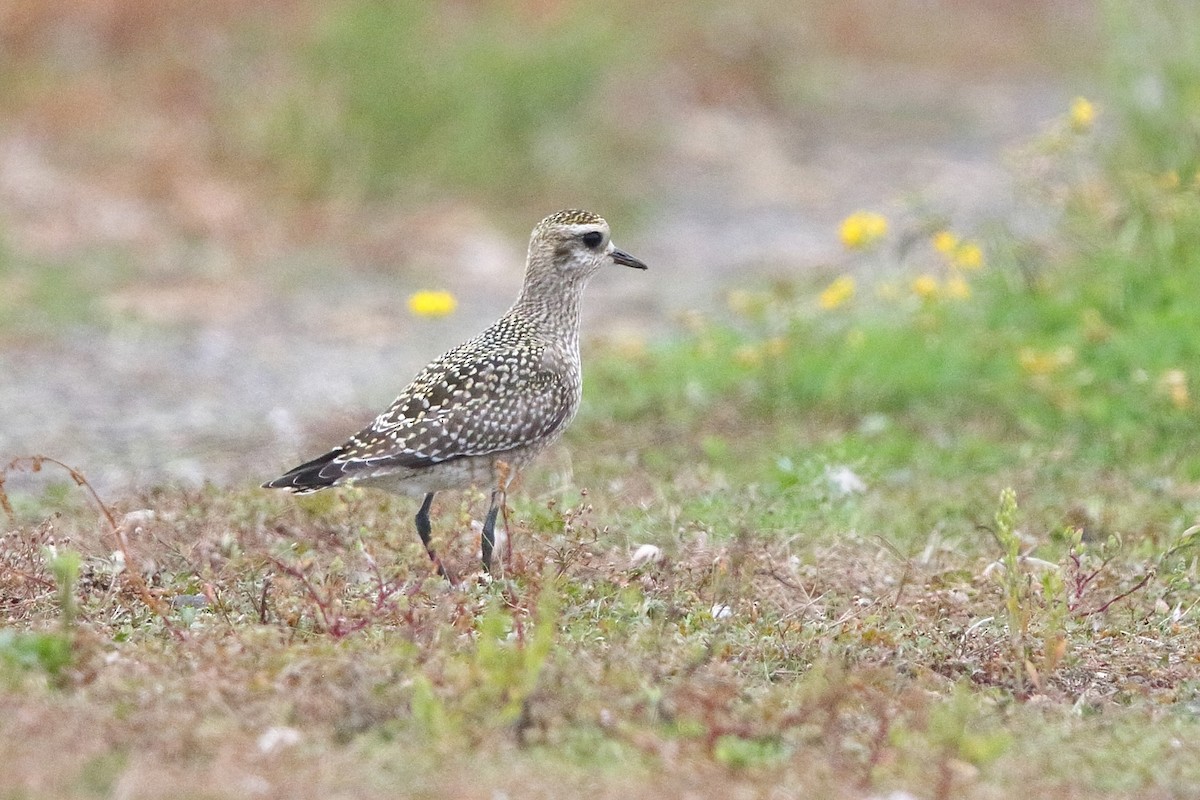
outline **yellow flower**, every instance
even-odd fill
[[[763,360],[763,353],[760,347],[753,345],[744,345],[739,347],[734,351],[733,356],[735,362],[744,367],[756,367],[761,365]]]
[[[974,242],[964,241],[953,251],[951,264],[960,269],[973,271],[982,268],[984,261],[983,252],[980,246]]]
[[[946,229],[936,233],[932,238],[932,246],[939,252],[945,255],[949,256],[955,251],[959,244],[958,237]]]
[[[754,311],[758,305],[754,294],[747,290],[743,289],[736,289],[729,292],[727,299],[727,303],[730,310],[737,314],[744,316],[750,315]]]
[[[620,355],[627,360],[638,360],[646,356],[648,352],[646,342],[643,338],[635,334],[629,334],[627,335],[618,335],[615,339],[610,342],[611,347]]]
[[[981,268],[984,262],[983,252],[979,244],[969,240],[961,240],[954,234],[947,230],[942,230],[932,235],[931,242],[935,250],[945,256],[950,267],[965,270],[975,270]]]
[[[1075,358],[1074,349],[1064,346],[1051,351],[1039,351],[1030,347],[1023,347],[1018,354],[1019,365],[1030,375],[1047,375],[1073,362]]]
[[[772,337],[764,342],[764,348],[767,355],[774,358],[778,358],[784,354],[788,347],[788,341],[783,337]]]
[[[966,299],[970,297],[971,293],[970,285],[963,276],[956,274],[951,276],[947,279],[945,287],[947,296],[956,299]]]
[[[414,315],[422,317],[439,317],[448,315],[456,309],[457,302],[453,294],[447,291],[419,291],[409,296],[408,308]]]
[[[863,249],[868,248],[887,233],[888,225],[887,219],[883,215],[873,212],[857,211],[844,219],[840,227],[840,237],[844,245],[850,249]]]
[[[819,303],[822,309],[831,310],[839,308],[852,298],[855,292],[855,280],[849,276],[843,276],[836,279],[819,294]]]
[[[912,283],[912,292],[923,300],[931,300],[936,299],[940,289],[937,279],[930,275],[924,274],[914,279]]]
[[[1076,97],[1071,104],[1068,116],[1070,126],[1076,133],[1084,133],[1091,129],[1097,113],[1094,105],[1084,97]]]
[[[728,308],[737,315],[749,318],[761,317],[770,309],[775,301],[776,296],[769,291],[754,291],[743,289],[733,289],[728,293],[726,300]]]
[[[1187,408],[1190,403],[1187,374],[1181,369],[1172,369],[1165,372],[1159,379],[1159,389],[1165,393],[1176,408],[1181,410]]]
[[[1168,191],[1178,189],[1180,185],[1180,177],[1177,171],[1171,170],[1157,176],[1156,182],[1160,188]]]

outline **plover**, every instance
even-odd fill
[[[424,498],[415,519],[418,534],[440,575],[449,577],[431,542],[430,508],[436,492],[474,486],[491,488],[490,500],[481,535],[482,567],[490,572],[496,519],[509,486],[520,470],[561,436],[580,406],[582,382],[579,347],[581,294],[590,277],[610,263],[645,270],[645,263],[614,246],[606,220],[584,210],[562,210],[543,219],[531,233],[523,287],[511,308],[493,326],[426,365],[386,411],[340,446],[262,485],[302,494],[351,483]]]

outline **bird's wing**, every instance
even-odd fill
[[[334,457],[320,469],[321,477],[336,480],[362,470],[395,467],[424,467],[458,458],[506,451],[535,441],[555,431],[565,420],[571,406],[571,392],[558,373],[543,366],[540,349],[496,351],[470,360],[468,367],[457,364],[452,352],[427,367],[384,413],[345,443]]]

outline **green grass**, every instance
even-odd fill
[[[847,306],[825,311],[815,301],[819,285],[767,289],[739,299],[728,320],[693,321],[687,332],[641,351],[591,352],[585,409],[567,439],[572,461],[550,457],[511,498],[515,557],[502,578],[450,588],[431,574],[404,501],[352,489],[300,501],[249,489],[155,490],[119,501],[117,511],[154,510],[115,531],[56,489],[39,509],[26,499],[5,540],[0,575],[12,631],[0,639],[0,683],[9,713],[0,723],[0,751],[10,785],[43,787],[27,796],[90,796],[203,782],[206,797],[240,796],[250,784],[291,796],[491,796],[494,790],[526,796],[648,796],[664,783],[708,797],[797,785],[807,794],[854,797],[900,789],[929,797],[1147,797],[1190,796],[1200,784],[1196,609],[1200,603],[1195,379],[1198,333],[1186,310],[1200,288],[1189,247],[1160,251],[1151,240],[1122,238],[1121,219],[1082,218],[1086,204],[1068,205],[1056,243],[994,242],[969,298],[876,297],[865,281]],[[460,569],[476,559],[470,525],[484,498],[446,496],[435,510],[439,551]],[[1038,247],[1058,255],[1030,270],[1003,255]],[[660,557],[634,565],[630,555],[649,542]],[[1102,189],[1131,204],[1116,180]],[[862,487],[834,479],[849,470]]]
[[[756,466],[689,464],[612,468],[591,459],[576,459],[576,475],[630,481],[619,489],[548,503],[523,496],[516,502],[517,555],[508,579],[451,590],[430,575],[402,502],[351,490],[313,508],[253,491],[160,492],[128,502],[158,512],[128,535],[128,563],[138,564],[164,611],[157,617],[84,514],[59,519],[55,533],[84,551],[69,666],[43,667],[40,659],[4,661],[6,702],[20,711],[4,720],[5,761],[13,777],[54,768],[49,794],[72,794],[138,767],[142,780],[204,779],[212,796],[237,795],[239,781],[257,773],[280,791],[306,784],[314,794],[349,787],[357,794],[482,794],[478,784],[544,797],[587,784],[606,794],[644,794],[661,779],[709,793],[789,781],[821,793],[900,787],[931,796],[982,796],[1029,782],[1035,796],[1164,796],[1197,785],[1195,692],[1194,627],[1156,608],[1157,601],[1195,603],[1194,552],[1161,559],[1165,544],[1143,548],[1147,531],[1130,531],[1111,562],[1098,544],[1055,538],[1047,519],[1065,487],[1046,482],[1028,489],[1031,501],[995,529],[1063,569],[1058,601],[1024,574],[1004,583],[985,573],[1002,548],[969,520],[989,523],[999,501],[973,489],[976,474],[919,488],[882,480],[861,497],[821,500],[817,473],[751,489],[733,477]],[[21,629],[58,632],[64,602],[40,526],[20,527],[6,539],[4,586],[19,608]],[[470,537],[457,535],[467,510],[443,503],[435,531],[447,556],[462,565],[472,559]],[[630,547],[651,537],[663,547],[665,561],[629,566]],[[300,742],[263,755],[260,737],[275,727],[298,731]],[[639,451],[636,435],[607,439],[610,452],[626,458]],[[958,521],[936,495],[967,489]],[[1006,612],[1022,621],[1022,661],[1015,658]],[[1132,493],[1133,511],[1163,514],[1154,498]],[[921,481],[934,454],[917,446],[912,468]],[[34,762],[25,742],[62,743]],[[237,752],[256,761],[253,774],[224,760]],[[1077,592],[1075,578],[1099,568],[1096,580]],[[1147,588],[1134,588],[1150,565],[1159,571]],[[773,528],[756,520],[798,512]],[[1132,589],[1108,610],[1089,613]]]
[[[671,342],[589,354],[585,409],[566,439],[571,458],[550,454],[511,497],[515,557],[500,577],[451,588],[434,577],[411,525],[412,503],[355,489],[299,500],[254,490],[154,488],[113,501],[117,526],[60,488],[18,504],[0,545],[0,706],[0,794],[31,798],[112,796],[610,797],[766,795],[783,787],[801,796],[864,797],[902,790],[921,797],[1157,798],[1194,796],[1200,788],[1200,634],[1198,395],[1200,200],[1188,181],[1163,180],[1160,170],[1187,167],[1172,120],[1187,104],[1167,103],[1147,122],[1121,104],[1119,83],[1091,134],[1059,126],[1031,150],[1056,159],[1052,234],[1031,242],[999,229],[987,238],[987,266],[970,277],[971,297],[919,301],[905,286],[879,297],[861,276],[856,298],[837,309],[820,309],[818,284],[768,288],[739,295],[730,316],[694,321]],[[344,53],[358,35],[396,70],[408,63],[390,48],[416,35],[377,5],[351,4],[312,52]],[[435,535],[444,558],[461,569],[473,563],[483,496],[444,496],[435,509]],[[580,73],[546,77],[539,103],[587,71],[586,46]],[[946,271],[932,251],[897,260],[918,271]],[[515,71],[544,69],[532,56],[489,51]],[[382,104],[361,131],[384,129],[397,111]],[[411,169],[399,160],[370,167],[391,180]],[[1116,46],[1133,48],[1137,31],[1117,25]],[[660,556],[634,565],[632,552],[649,542]],[[498,6],[472,12],[503,28]],[[424,137],[441,124],[426,108]]]
[[[630,129],[606,93],[622,75],[633,76],[638,66],[642,28],[625,24],[627,14],[578,2],[551,14],[492,1],[446,9],[419,2],[388,3],[359,0],[320,11],[296,67],[296,78],[284,96],[261,144],[301,191],[321,195],[365,192],[368,196],[421,196],[436,191],[502,196],[509,205],[525,203],[553,188],[594,186],[595,203],[618,194],[602,188],[617,175],[603,165],[615,162],[617,148]]]
[[[144,787],[203,781],[206,796],[238,796],[250,780],[290,796],[347,791],[359,796],[649,795],[663,784],[713,797],[789,784],[815,795],[854,796],[900,789],[925,796],[1137,797],[1187,796],[1199,786],[1197,579],[1194,399],[1173,397],[1157,376],[1196,363],[1181,312],[1194,277],[1109,236],[1025,279],[1012,263],[991,261],[966,300],[860,299],[835,311],[818,310],[805,286],[763,293],[731,322],[708,322],[642,353],[593,353],[584,412],[570,436],[571,470],[553,457],[512,497],[516,556],[503,578],[451,589],[431,575],[403,501],[351,489],[301,502],[252,490],[154,491],[119,505],[156,511],[118,538],[90,513],[56,499],[57,518],[18,524],[6,540],[2,575],[16,633],[0,642],[6,703],[1,755],[15,786],[43,775],[39,796],[104,795],[126,780]],[[482,510],[479,496],[440,502],[435,530],[443,556],[461,567],[475,558],[468,522]],[[50,537],[83,554],[76,592],[65,599]],[[1052,353],[1067,347],[1073,355],[1032,368],[1021,352]],[[630,554],[644,542],[659,546],[662,558],[633,566]],[[843,492],[829,476],[847,467],[866,489]]]

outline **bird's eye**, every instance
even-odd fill
[[[603,242],[603,234],[597,231],[590,231],[582,235],[582,241],[587,248],[595,249]]]

